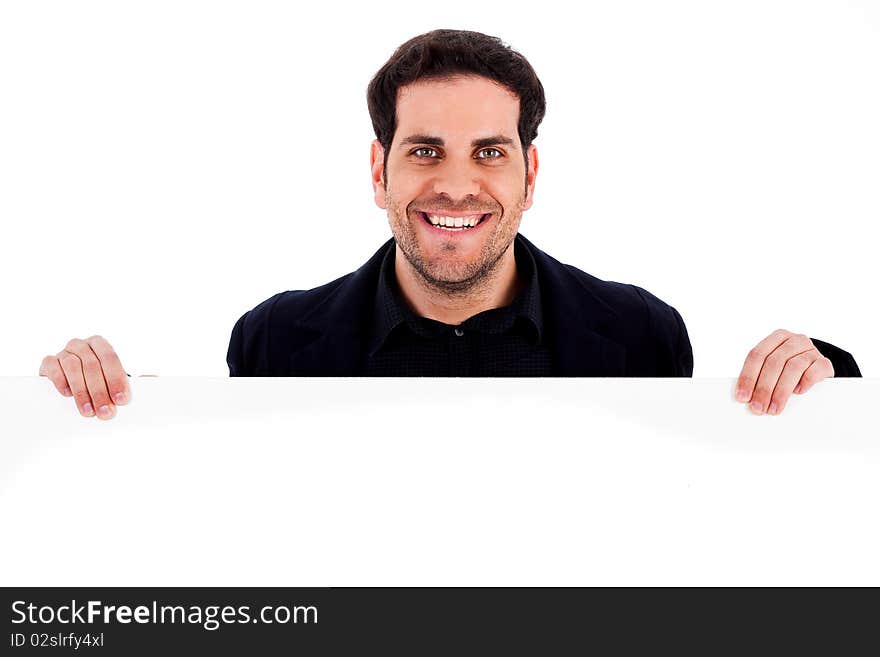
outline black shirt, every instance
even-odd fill
[[[372,328],[362,376],[504,376],[521,377],[556,376],[553,356],[543,341],[543,318],[537,272],[533,255],[516,239],[514,250],[517,270],[527,283],[509,306],[486,310],[469,318],[457,326],[415,315],[403,300],[398,287],[394,270],[395,245],[393,241],[383,259],[375,298]]]

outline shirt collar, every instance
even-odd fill
[[[429,337],[445,330],[446,325],[436,321],[416,316],[405,304],[398,290],[394,268],[396,242],[392,241],[382,260],[375,297],[369,355],[373,356],[384,343],[392,331],[403,322],[415,333]],[[540,342],[543,334],[543,318],[539,285],[535,260],[530,250],[517,234],[514,244],[514,251],[517,270],[525,279],[526,285],[512,303],[502,309],[494,309],[480,313],[463,322],[462,326],[480,330],[485,313],[506,313],[510,315],[509,326],[518,318],[523,318],[532,328],[533,342]]]

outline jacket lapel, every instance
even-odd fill
[[[290,336],[287,349],[291,344],[296,345],[289,357],[289,376],[353,376],[358,370],[368,337],[375,295],[382,259],[394,242],[392,237],[373,256],[315,308],[300,319],[294,326],[296,334]]]
[[[608,304],[604,302],[582,277],[572,273],[568,267],[537,248],[522,235],[518,235],[531,252],[537,267],[546,331],[547,344],[555,354],[561,376],[579,376],[600,377],[623,376],[626,370],[626,348],[611,337],[617,334],[616,328],[619,324],[619,316]]]

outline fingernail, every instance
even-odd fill
[[[94,413],[93,408],[91,404],[87,402],[83,405],[83,410],[86,415],[91,415]]]
[[[762,405],[759,401],[754,401],[750,404],[749,408],[754,412],[760,414],[762,411]]]
[[[747,392],[743,389],[739,389],[738,391],[737,389],[736,397],[737,401],[743,402],[747,401],[749,396]]]
[[[111,410],[109,406],[107,405],[102,405],[99,409],[99,415],[102,417],[108,417],[112,415]]]
[[[768,410],[769,414],[774,415],[778,414],[777,413],[778,408],[776,404],[775,403],[771,403]]]
[[[801,385],[799,383],[794,389],[793,393],[800,393],[801,389]]]
[[[124,392],[117,392],[114,396],[114,398],[117,404],[124,404],[126,399],[126,396]]]
[[[63,388],[62,394],[65,396],[71,396],[72,394],[72,392],[70,388],[65,388],[64,390]]]

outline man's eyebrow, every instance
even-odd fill
[[[416,134],[403,138],[400,143],[400,146],[405,146],[411,144],[424,144],[429,145],[444,146],[444,140],[438,137],[421,134]],[[503,135],[494,135],[492,136],[476,139],[471,142],[471,146],[475,148],[497,145],[515,145],[514,141],[510,138]]]

